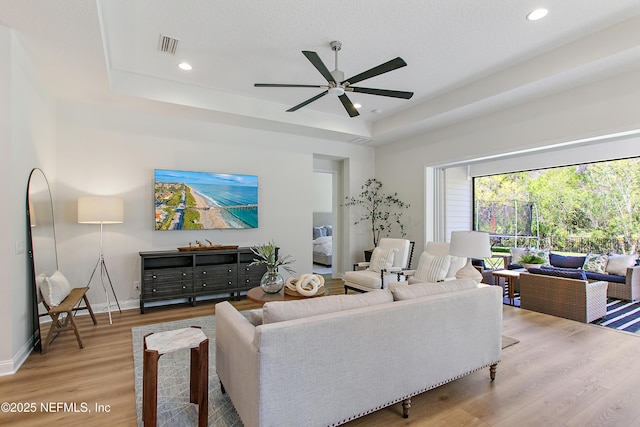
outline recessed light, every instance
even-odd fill
[[[178,64],[178,66],[179,68],[185,71],[188,71],[192,70],[192,66],[188,63],[186,62],[182,62]]]
[[[531,12],[526,16],[527,20],[534,21],[544,18],[548,13],[548,10],[544,8],[540,8],[536,9]]]
[[[356,109],[359,109],[363,106],[362,105],[358,103],[355,103],[353,104]]]

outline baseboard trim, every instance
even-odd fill
[[[31,354],[33,345],[33,335],[21,348],[15,356],[10,360],[0,361],[0,376],[14,375]]]

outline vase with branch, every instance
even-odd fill
[[[283,256],[279,256],[278,249],[272,241],[266,244],[257,245],[250,248],[253,253],[256,257],[250,265],[263,265],[268,269],[261,279],[260,286],[265,293],[277,293],[281,291],[284,286],[285,281],[278,271],[280,267],[292,275],[296,273],[289,265],[296,261],[289,255]]]
[[[397,193],[387,194],[382,191],[382,182],[374,178],[370,178],[365,182],[361,188],[361,193],[355,196],[347,197],[344,206],[355,206],[361,208],[361,214],[358,219],[353,222],[354,226],[364,222],[369,227],[372,239],[373,247],[377,247],[381,237],[388,236],[396,230],[402,238],[406,236],[403,222],[401,221],[404,210],[409,208],[411,205],[400,200]]]

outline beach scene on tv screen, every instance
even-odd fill
[[[155,230],[162,230],[235,229],[254,228],[258,227],[258,181],[257,176],[249,175],[183,171],[157,169],[155,173]]]

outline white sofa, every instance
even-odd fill
[[[290,308],[295,312],[325,313],[255,326],[228,302],[216,304],[216,370],[224,390],[228,394],[245,426],[315,426],[338,425],[402,401],[407,416],[411,397],[483,368],[490,367],[490,378],[494,378],[496,364],[500,361],[502,318],[502,296],[499,287],[483,286],[403,300],[393,301],[392,293],[398,298],[433,292],[429,288],[451,291],[457,281],[420,285],[400,285],[392,290],[380,290],[358,295],[337,295],[306,300],[264,304],[265,322],[269,311],[285,312]],[[343,311],[326,312],[332,304]],[[365,299],[365,306],[358,307],[357,298]]]

